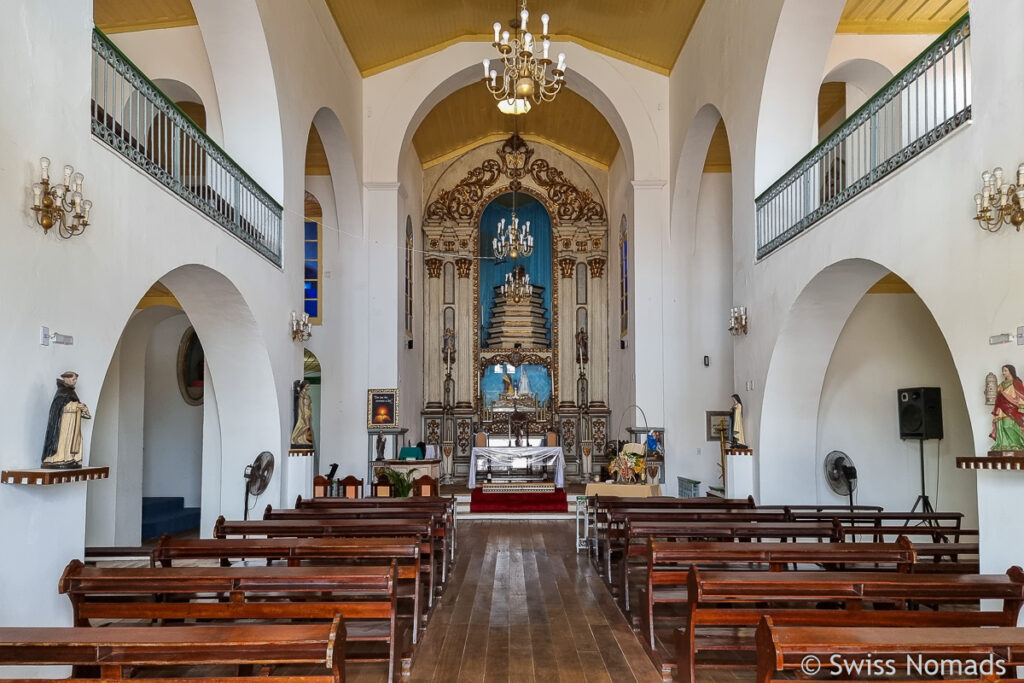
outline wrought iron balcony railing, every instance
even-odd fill
[[[93,30],[91,129],[95,136],[278,267],[282,265],[282,208],[151,81],[99,30]]]
[[[877,183],[939,141],[971,118],[970,24],[968,14],[958,21],[791,169],[756,199],[757,259],[765,257],[865,190]]]

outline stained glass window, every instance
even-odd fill
[[[305,222],[304,226],[304,310],[309,316],[311,324],[317,325],[321,324],[321,310],[322,304],[321,291],[322,287],[321,268],[321,224],[317,221],[310,220]]]

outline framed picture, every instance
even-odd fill
[[[706,411],[706,440],[710,442],[713,441],[720,441],[722,431],[726,431],[727,441],[729,437],[728,431],[731,418],[731,411]]]
[[[372,430],[377,429],[394,428],[398,426],[397,404],[398,396],[398,388],[392,389],[369,389],[367,395],[367,427]]]

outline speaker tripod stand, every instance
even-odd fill
[[[924,439],[918,439],[919,443],[920,476],[921,480],[921,493],[917,498],[911,510],[911,514],[918,511],[918,506],[922,506],[920,512],[925,513],[934,513],[935,511],[926,492],[924,453],[923,445]],[[930,526],[937,525],[937,521],[933,519],[925,519],[922,524]]]

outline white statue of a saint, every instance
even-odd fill
[[[525,367],[523,367],[520,376],[517,389],[517,395],[527,397],[532,396],[527,372]]]

